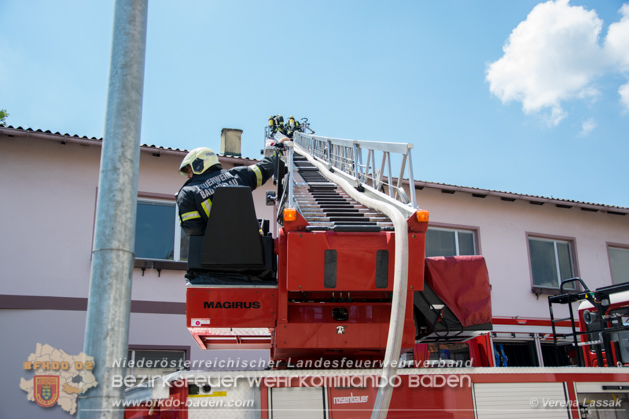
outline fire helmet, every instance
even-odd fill
[[[192,171],[195,175],[201,174],[214,165],[220,164],[217,156],[215,152],[209,148],[205,147],[201,147],[194,149],[187,154],[180,165],[179,173],[187,177],[187,173],[183,169],[189,165]]]

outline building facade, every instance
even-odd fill
[[[626,208],[615,207],[435,184],[419,184],[418,201],[420,206],[430,210],[430,222],[427,237],[427,256],[463,254],[479,254],[485,257],[491,285],[493,336],[496,365],[511,366],[551,366],[569,363],[568,354],[562,354],[557,360],[552,341],[548,301],[548,296],[559,294],[560,280],[580,276],[591,290],[629,281],[629,221]],[[554,307],[556,319],[568,317],[568,307]]]
[[[26,394],[19,386],[21,379],[30,379],[33,372],[25,371],[24,363],[40,343],[74,354],[82,353],[93,241],[101,146],[101,140],[19,128],[0,127],[0,177],[2,233],[0,325],[5,341],[2,352],[3,391],[0,395],[0,417],[23,418],[39,417],[43,409],[26,399]],[[548,337],[550,330],[547,296],[558,293],[559,280],[575,276],[583,278],[591,289],[629,281],[629,208],[624,208],[415,181],[418,205],[430,211],[430,225],[427,237],[427,256],[466,254],[484,254],[492,284],[493,336],[497,364],[531,366],[550,364]],[[141,147],[136,235],[136,260],[133,272],[129,359],[205,360],[216,369],[231,369],[235,366],[219,362],[228,358],[268,359],[267,351],[200,351],[185,326],[185,296],[186,242],[178,225],[174,195],[186,180],[177,171],[186,151],[145,145]],[[275,208],[265,205],[266,191],[273,189],[272,181],[253,192],[258,218],[273,220]],[[254,164],[256,160],[226,155],[219,156],[224,168]],[[135,367],[129,373],[158,375],[173,370]],[[47,418],[67,417],[67,413],[56,407],[45,413]]]

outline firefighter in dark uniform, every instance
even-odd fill
[[[282,115],[279,114],[272,117],[270,117],[269,122],[270,127],[271,125],[271,118],[273,119],[273,125],[271,134],[279,133],[285,135],[286,135],[286,128],[284,124],[284,120]]]
[[[252,190],[262,185],[273,175],[275,160],[275,156],[263,159],[260,163],[254,165],[237,167],[227,170],[223,169],[215,152],[205,146],[190,151],[182,161],[179,171],[183,176],[187,176],[188,180],[182,187],[177,195],[177,203],[181,225],[187,235],[204,235],[212,204],[212,200],[216,187],[230,185],[242,185],[249,186]]]
[[[291,115],[286,125],[286,134],[289,138],[293,139],[293,133],[297,131],[300,131],[300,123]]]

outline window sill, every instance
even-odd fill
[[[538,296],[543,294],[544,295],[549,295],[551,296],[558,295],[562,294],[559,289],[560,288],[552,288],[536,287],[532,287],[531,292],[532,290],[532,293]],[[563,294],[570,293],[575,293],[579,292],[578,290],[574,289],[565,289],[563,293]]]
[[[140,258],[136,258],[134,262],[134,268],[138,268],[142,269],[143,276],[146,269],[154,269],[158,270],[158,277],[162,269],[168,270],[172,270],[183,271],[187,270],[187,262],[183,261],[176,261],[156,259]]]

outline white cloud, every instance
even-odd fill
[[[486,79],[490,85],[490,91],[505,103],[512,101],[522,102],[523,111],[527,114],[547,111],[545,118],[551,126],[555,126],[568,115],[562,107],[562,102],[571,99],[596,98],[600,93],[594,85],[595,78],[609,71],[629,71],[629,4],[624,4],[620,10],[623,18],[610,26],[604,49],[600,46],[599,41],[603,23],[594,10],[589,11],[580,6],[571,6],[568,0],[555,0],[536,5],[526,19],[513,30],[503,48],[504,56],[487,67]],[[622,88],[621,101],[629,110],[629,88]]]
[[[622,16],[621,20],[610,25],[605,44],[605,50],[611,61],[617,67],[618,71],[625,72],[629,72],[629,4],[624,4],[620,10]],[[629,83],[620,87],[618,91],[620,96],[620,103],[624,106],[625,111],[629,111]]]
[[[593,118],[589,118],[588,120],[582,122],[582,130],[580,134],[582,136],[587,136],[592,130],[596,128],[598,124],[595,122]]]
[[[620,71],[629,71],[629,4],[624,4],[619,11],[622,16],[621,21],[610,24],[605,44],[605,50],[613,64],[617,65]]]
[[[625,107],[625,111],[629,111],[629,83],[628,83],[624,85],[623,85],[619,88],[620,100],[621,104]]]
[[[553,106],[550,115],[549,115],[544,118],[549,126],[557,126],[567,115],[567,113],[559,106]]]

